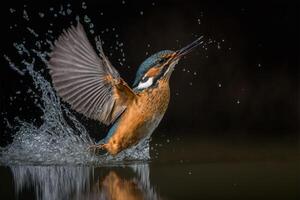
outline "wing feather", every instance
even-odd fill
[[[126,108],[130,102],[135,98],[135,94],[127,84],[121,79],[119,74],[116,69],[112,66],[102,50],[102,46],[100,46],[99,56],[97,55],[89,41],[82,25],[79,22],[76,27],[72,26],[68,30],[64,30],[62,34],[55,43],[54,48],[50,56],[49,65],[50,73],[54,87],[63,100],[69,103],[73,109],[81,113],[90,118],[98,120],[106,124],[112,123]],[[128,91],[125,94],[122,90]]]

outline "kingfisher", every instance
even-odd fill
[[[170,94],[169,81],[175,66],[181,58],[190,52],[194,48],[202,43],[202,37],[197,38],[194,42],[177,51],[167,50],[160,51],[147,58],[139,67],[132,87],[127,84],[105,55],[100,42],[97,54],[89,40],[82,24],[79,21],[76,26],[73,25],[67,29],[63,30],[63,32],[54,43],[48,63],[49,72],[51,76],[53,85],[56,91],[61,98],[70,105],[72,109],[88,117],[106,125],[112,125],[106,137],[99,144],[91,145],[90,148],[103,149],[113,156],[128,148],[138,144],[141,140],[151,136],[152,132],[156,129],[167,109],[170,98]]]

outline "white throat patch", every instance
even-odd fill
[[[145,82],[140,82],[137,88],[140,89],[142,89],[150,87],[153,83],[153,77],[149,77],[147,81]]]

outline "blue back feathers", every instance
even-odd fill
[[[135,80],[134,81],[133,87],[136,87],[143,77],[144,75],[149,69],[158,64],[161,59],[166,55],[173,53],[175,51],[167,50],[164,50],[160,51],[147,58],[139,67],[137,71]]]

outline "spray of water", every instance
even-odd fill
[[[146,160],[150,158],[149,153],[149,140],[145,139],[136,146],[122,152],[115,157],[110,156],[107,154],[101,156],[92,154],[87,150],[88,146],[95,143],[89,135],[87,131],[80,121],[76,118],[68,108],[61,103],[60,99],[56,94],[50,83],[42,74],[38,69],[47,69],[47,56],[53,43],[53,37],[49,31],[46,34],[46,40],[38,40],[39,32],[27,26],[27,30],[36,38],[35,48],[26,49],[26,42],[16,43],[13,44],[16,49],[18,54],[26,58],[20,63],[15,63],[6,55],[4,56],[8,62],[10,67],[21,75],[30,76],[33,82],[34,87],[31,91],[37,91],[40,95],[38,101],[34,103],[42,112],[42,124],[34,124],[36,123],[18,120],[18,124],[12,128],[14,137],[12,143],[6,147],[1,149],[0,154],[0,163],[8,165],[15,164],[53,165],[62,164],[104,164],[117,162],[121,162],[125,160]],[[61,7],[57,14],[65,15],[72,12],[69,5],[65,8]],[[90,19],[86,20],[86,16],[84,22],[88,23],[89,27],[94,27]],[[26,14],[25,19],[30,22],[30,15],[24,10]],[[48,48],[43,49],[41,44],[48,44]],[[42,19],[46,15],[42,13],[40,15]],[[95,43],[99,43],[98,39]]]

